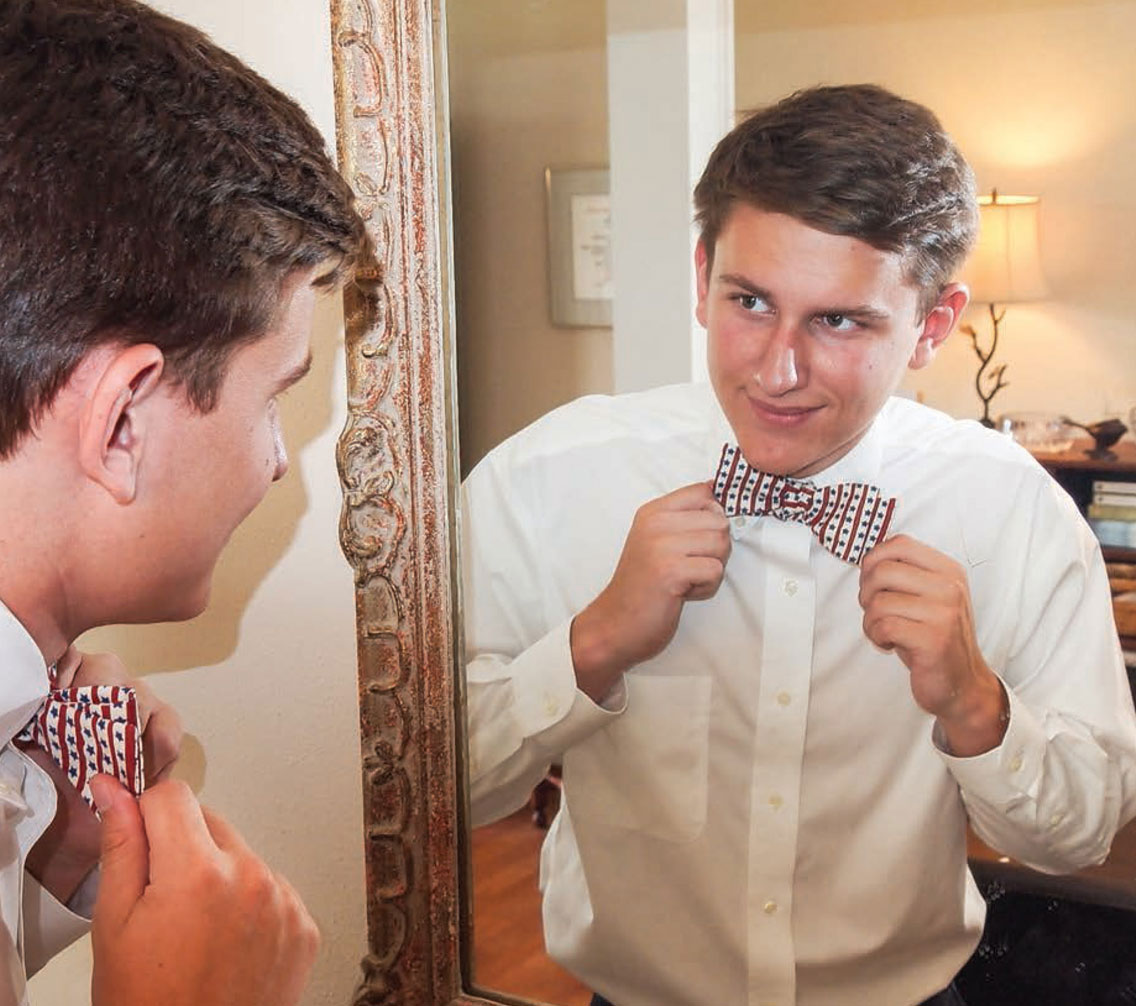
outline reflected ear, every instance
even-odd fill
[[[704,241],[699,239],[695,248],[694,261],[696,270],[697,290],[696,319],[703,328],[707,328],[706,311],[706,305],[709,287],[709,261]]]
[[[969,300],[969,290],[964,284],[954,283],[944,288],[936,303],[927,313],[923,321],[919,338],[908,365],[910,369],[921,369],[929,364],[940,346],[955,328]]]
[[[136,494],[138,473],[146,442],[148,407],[161,378],[164,361],[162,351],[149,343],[124,347],[109,355],[92,384],[81,414],[79,428],[79,458],[82,469],[88,478],[102,486],[120,505],[132,502]]]

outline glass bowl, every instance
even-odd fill
[[[1060,453],[1070,449],[1076,438],[1076,431],[1058,415],[1040,412],[1014,412],[1001,415],[997,420],[996,429],[1011,436],[1019,444],[1032,452],[1049,453]]]

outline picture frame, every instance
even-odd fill
[[[612,323],[611,231],[610,218],[610,179],[608,168],[546,168],[545,176],[549,254],[550,317],[553,325],[568,327],[610,327]]]

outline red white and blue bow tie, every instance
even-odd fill
[[[40,710],[15,739],[36,744],[49,754],[90,806],[95,807],[88,783],[97,773],[114,776],[137,797],[144,790],[142,734],[135,691],[129,687],[96,685],[58,689],[53,687]]]
[[[866,553],[886,535],[895,511],[896,499],[884,496],[877,487],[864,483],[841,483],[819,486],[810,481],[768,474],[749,466],[736,445],[726,444],[723,450],[714,483],[714,495],[728,516],[747,515],[770,515],[782,520],[802,523],[811,529],[824,548],[843,561],[858,565]]]

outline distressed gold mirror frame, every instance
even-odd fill
[[[467,929],[461,895],[465,791],[457,723],[459,676],[454,674],[459,622],[455,575],[456,427],[448,247],[447,168],[444,57],[441,0],[330,0],[339,164],[353,188],[375,244],[376,261],[345,296],[348,416],[337,450],[344,500],[339,537],[355,575],[366,882],[367,951],[354,1001],[357,1006],[485,1002],[463,996],[461,953]]]

